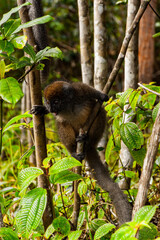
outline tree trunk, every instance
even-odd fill
[[[47,174],[45,173],[45,169],[42,168],[44,158],[46,158],[47,157],[46,144],[45,127],[44,122],[44,116],[37,115],[33,115],[34,135],[35,140],[36,156],[36,166],[44,170],[44,174],[39,176],[38,181],[38,186],[43,188],[47,190],[47,204],[43,217],[43,222],[45,229],[51,224],[54,216],[54,211],[52,201],[52,196],[50,190],[50,186]],[[29,81],[31,94],[31,98],[32,106],[35,105],[42,105],[41,85],[40,80],[39,71],[35,70],[32,70],[29,74]],[[19,12],[22,23],[28,22],[29,20],[28,13],[28,9],[24,6]],[[34,38],[33,36],[32,29],[28,28],[24,30],[24,34],[27,36],[28,42],[30,45],[35,46]],[[22,0],[17,0],[17,4],[20,5],[24,3],[26,1]]]
[[[107,78],[107,68],[106,51],[107,53],[106,44],[106,35],[105,16],[105,1],[103,0],[94,0],[94,87],[99,90],[102,90],[106,82]]]
[[[140,22],[139,33],[139,82],[147,83],[152,82],[153,78],[154,68],[154,61],[155,57],[154,50],[154,39],[152,36],[155,32],[155,19],[156,15],[155,14],[150,7],[148,7],[143,16]],[[151,4],[155,10],[156,7],[156,1],[158,0],[152,0],[151,3]]]
[[[134,33],[128,46],[125,58],[125,72],[124,87],[124,91],[125,91],[130,88],[136,89],[137,88],[138,76],[138,29],[136,29],[135,33]],[[121,157],[120,166],[121,167],[120,171],[123,171],[131,169],[133,161],[133,159],[128,149],[125,144],[121,140],[121,144],[120,159]],[[140,4],[140,0],[129,0],[128,2],[127,19],[127,24],[126,29],[127,31],[130,27],[137,13]],[[123,189],[129,189],[130,185],[130,178],[124,178],[119,182],[119,186]],[[124,116],[124,123],[129,122],[130,120],[127,114],[124,113],[123,118]],[[125,111],[128,107],[129,106],[125,105],[124,110]]]
[[[78,4],[79,20],[79,26],[80,38],[81,64],[82,79],[83,83],[85,83],[89,85],[93,85],[93,71],[92,58],[91,43],[91,39],[90,24],[89,15],[88,0],[77,0]]]

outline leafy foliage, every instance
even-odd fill
[[[41,188],[36,188],[30,191],[22,198],[21,203],[22,208],[21,209],[17,215],[16,218],[18,229],[22,236],[22,237],[27,238],[28,238],[31,233],[32,229],[36,229],[38,226],[43,214],[44,210],[46,206],[47,199],[46,190]]]

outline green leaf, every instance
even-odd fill
[[[160,36],[160,32],[159,32],[155,34],[151,37],[154,37],[155,38]]]
[[[77,166],[82,166],[82,164],[77,160],[72,157],[67,157],[65,158],[64,158],[54,164],[50,169],[50,174],[55,174],[65,170],[70,169]]]
[[[160,107],[160,103],[158,103],[154,108],[152,112],[152,116],[154,122],[155,121],[158,111]]]
[[[54,219],[52,225],[53,223],[53,227],[57,230],[56,231],[66,236],[67,235],[69,234],[70,230],[70,225],[68,221],[65,217],[61,216],[58,217]]]
[[[62,59],[63,55],[61,50],[60,49],[56,47],[54,48],[46,47],[46,48],[40,51],[36,54],[36,62],[42,61],[41,60],[46,58],[49,57],[58,58]]]
[[[61,184],[77,180],[82,179],[82,176],[79,175],[75,173],[68,170],[66,170],[61,172],[60,172],[56,174],[50,176],[51,182],[51,183],[56,184],[58,183]]]
[[[114,148],[114,144],[113,140],[114,138],[113,134],[112,134],[109,139],[107,145],[105,153],[105,158],[107,163],[108,162],[113,148]]]
[[[15,48],[20,49],[24,48],[24,46],[25,46],[27,41],[27,37],[24,35],[25,36],[20,36],[15,38],[11,41]]]
[[[83,181],[81,181],[78,186],[78,192],[80,196],[84,195],[87,191],[87,184]]]
[[[0,80],[4,78],[5,74],[5,64],[4,60],[1,60],[0,63]]]
[[[143,146],[142,148],[138,150],[134,149],[136,150],[131,150],[130,148],[130,152],[134,160],[142,167],[143,165],[143,161],[145,157],[146,153],[146,150]]]
[[[131,238],[132,236],[133,238],[136,233],[136,230],[135,230],[129,226],[125,226],[120,228],[112,235],[111,240],[130,240]]]
[[[4,13],[0,22],[0,26],[1,25],[7,21],[10,17],[12,14],[17,12],[24,6],[31,5],[31,3],[27,2],[17,7],[11,9],[8,13],[5,14]]]
[[[70,232],[68,236],[69,240],[78,240],[82,233],[82,230],[76,230],[78,231],[74,231]]]
[[[123,93],[119,99],[119,102],[118,102],[121,107],[123,108],[126,103],[126,102],[128,98],[131,94],[133,90],[134,89],[130,88],[128,89]]]
[[[147,224],[151,227],[150,228],[146,227],[143,227],[143,228],[139,230],[139,240],[154,240],[157,235],[158,232],[156,226],[153,224],[151,223]]]
[[[50,224],[47,229],[45,233],[45,238],[48,239],[49,239],[49,238],[56,230],[53,225],[54,224]]]
[[[31,233],[32,230],[37,228],[41,219],[46,206],[47,198],[47,193],[45,189],[40,188],[36,188],[27,193],[21,201],[22,208],[21,209],[16,216],[16,220],[18,228],[19,234],[20,232],[23,238],[28,238]]]
[[[35,167],[30,167],[23,169],[18,175],[18,183],[20,187],[22,190],[23,191],[28,187],[35,178],[42,174],[43,174],[43,170],[39,168]]]
[[[21,157],[20,160],[23,160],[30,157],[31,155],[35,150],[35,146],[33,146],[25,152]]]
[[[91,229],[95,232],[98,228],[105,224],[106,224],[105,220],[101,219],[96,219],[92,220],[90,225]]]
[[[4,227],[1,227],[0,230],[0,238],[2,238],[4,240],[18,240],[19,239],[16,233],[11,229],[7,227],[8,228]]]
[[[78,219],[78,224],[77,229],[80,230],[84,222],[85,218],[85,212],[84,211],[80,211],[80,213]]]
[[[48,22],[54,19],[54,18],[49,15],[45,15],[47,16],[40,17],[26,23],[20,25],[13,33],[13,34],[17,33],[23,29],[31,27],[38,24],[43,24]]]
[[[21,22],[20,19],[15,19],[17,20],[11,19],[9,20],[5,23],[4,22],[4,26],[3,24],[5,38],[10,37],[13,32],[19,27]]]
[[[107,223],[98,228],[96,232],[95,231],[94,240],[99,239],[104,236],[113,229],[116,227],[112,224]]]
[[[34,62],[35,62],[36,56],[36,54],[32,46],[28,44],[26,44],[24,48],[23,48],[26,53],[30,56],[33,61]]]
[[[20,120],[21,119],[32,118],[32,115],[27,113],[23,113],[25,114],[22,114],[12,118],[12,119],[8,121],[6,125],[4,126],[3,131],[4,132],[9,129],[7,128],[12,125],[14,123]]]
[[[19,85],[19,84],[16,79],[12,77],[7,77],[9,78],[3,79],[0,81],[0,97],[4,100],[14,105],[16,103],[23,97],[23,93]]]
[[[129,101],[130,105],[135,112],[135,110],[139,97],[140,97],[140,92],[136,90],[134,91],[130,94]]]
[[[22,68],[26,66],[31,66],[32,65],[31,60],[30,58],[26,57],[22,57],[22,59],[21,57],[17,63],[16,61],[16,69]]]
[[[140,130],[135,123],[131,122],[126,123],[122,124],[121,124],[120,128],[120,132],[121,138],[127,147],[132,150],[137,149],[141,149],[142,145],[144,144],[144,140],[142,132]]]
[[[125,176],[128,178],[132,178],[136,175],[135,172],[127,170],[125,170]]]
[[[7,40],[0,40],[0,50],[3,52],[5,52],[9,55],[14,52],[14,45],[10,42]]]
[[[136,222],[138,224],[142,222],[142,221],[146,221],[144,222],[149,223],[152,218],[154,215],[156,211],[157,206],[145,206],[141,208],[136,213],[134,217],[134,222]]]

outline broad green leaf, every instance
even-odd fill
[[[145,206],[141,208],[136,213],[134,217],[134,222],[136,222],[138,224],[142,222],[142,221],[146,221],[144,222],[149,223],[152,218],[154,215],[156,211],[157,206]]]
[[[119,99],[119,102],[118,102],[121,107],[123,108],[126,103],[127,100],[131,93],[132,93],[133,89],[131,88],[128,89],[123,93]]]
[[[145,157],[146,153],[146,150],[143,146],[142,148],[138,150],[137,149],[131,150],[130,148],[130,152],[134,160],[142,167],[143,165],[143,161]]]
[[[158,111],[160,107],[160,103],[158,103],[154,108],[152,112],[152,116],[154,122],[155,121]]]
[[[25,36],[20,36],[15,38],[11,41],[15,48],[20,49],[24,48],[24,46],[25,46],[27,41],[27,37],[24,35]]]
[[[43,170],[39,168],[35,167],[30,167],[23,169],[18,175],[18,183],[22,191],[24,191],[31,183],[35,178],[42,174],[43,174]]]
[[[54,219],[52,224],[56,231],[66,236],[67,235],[69,234],[70,230],[70,225],[68,221],[65,217],[61,216],[58,217]]]
[[[0,50],[3,52],[5,52],[9,55],[14,52],[14,45],[10,42],[7,40],[0,40]]]
[[[1,227],[0,230],[0,238],[2,238],[4,240],[18,240],[19,239],[16,233],[11,229],[7,227]]]
[[[140,97],[140,92],[136,90],[134,91],[130,94],[129,101],[130,105],[135,112],[135,110],[139,97]]]
[[[160,93],[160,86],[151,85],[149,84],[144,85],[151,90],[155,91],[155,93]],[[151,92],[151,94],[152,94],[152,93]]]
[[[72,157],[68,157],[64,158],[54,164],[50,169],[50,174],[56,174],[60,172],[65,170],[70,169],[77,166],[82,166],[82,164],[77,160]]]
[[[77,229],[80,230],[84,222],[85,218],[85,212],[84,211],[80,211],[80,213],[78,219],[78,224]]]
[[[13,8],[8,12],[4,14],[3,13],[2,19],[0,21],[0,25],[1,25],[7,21],[10,17],[12,14],[17,12],[24,6],[31,5],[31,3],[27,2],[17,7]]]
[[[92,220],[90,225],[91,229],[95,232],[98,228],[107,223],[106,222],[106,221],[102,219],[96,219]]]
[[[99,239],[104,236],[108,233],[113,229],[116,227],[112,224],[107,223],[98,228],[96,232],[95,231],[94,240]]]
[[[5,74],[5,64],[4,60],[1,60],[0,63],[0,80],[4,78]]]
[[[40,17],[26,23],[20,25],[13,33],[13,34],[17,33],[23,29],[31,27],[38,24],[43,24],[48,22],[54,19],[54,18],[49,15],[45,15],[47,16]]]
[[[136,230],[135,230],[129,226],[125,226],[120,228],[112,235],[111,240],[128,240],[132,238],[130,237],[134,237],[136,233]]]
[[[21,22],[20,19],[12,19],[8,20],[5,24],[4,22],[4,26],[3,24],[5,38],[10,37],[13,32],[18,28]]]
[[[43,59],[49,57],[58,58],[62,59],[63,55],[61,50],[57,47],[53,48],[47,47],[46,48],[40,51],[36,54],[36,62],[38,62]]]
[[[34,62],[35,62],[36,56],[36,54],[32,46],[28,44],[26,44],[23,49],[24,49],[25,52],[30,56],[33,61]]]
[[[126,123],[122,124],[121,124],[120,128],[120,132],[121,138],[128,148],[132,150],[139,149],[141,149],[142,145],[144,144],[144,140],[142,132],[140,130],[135,123],[131,122]]]
[[[81,179],[83,178],[79,175],[71,171],[67,170],[60,172],[56,174],[50,176],[51,182],[51,183],[56,184],[58,183],[61,184],[77,180]]]
[[[141,98],[142,103],[144,108],[148,109],[152,109],[155,103],[156,99],[156,95],[152,93],[148,92],[148,93],[143,95]]]
[[[78,240],[82,233],[82,230],[78,230],[76,231],[70,232],[68,236],[68,239],[71,240]]]
[[[20,120],[21,119],[32,118],[32,115],[27,113],[23,113],[25,114],[22,114],[12,118],[12,119],[8,121],[6,125],[4,126],[3,131],[3,132],[10,126],[14,123]]]
[[[127,170],[125,170],[125,176],[129,178],[133,178],[135,176],[135,172]]]
[[[87,191],[87,184],[83,181],[81,181],[78,186],[78,192],[80,196],[84,195]]]
[[[22,237],[27,239],[31,233],[32,230],[37,228],[41,219],[46,206],[47,198],[47,193],[45,189],[39,188],[37,188],[30,191],[22,198],[21,203],[22,207],[21,209],[16,216],[16,221],[18,228],[19,233],[21,233]]]
[[[9,78],[3,79],[0,81],[0,97],[4,100],[12,104],[14,104],[18,102],[23,96],[23,93],[19,85],[19,84],[16,79],[12,77],[7,77]]]
[[[49,239],[49,238],[56,230],[53,225],[54,224],[50,224],[47,229],[45,233],[45,238],[48,239]]]
[[[154,224],[150,223],[149,224],[148,223],[149,227],[146,227],[140,228],[139,233],[139,240],[154,240],[157,235],[158,232],[156,226]]]
[[[16,69],[22,68],[26,66],[30,66],[34,63],[31,63],[32,60],[30,58],[26,57],[21,57],[23,58],[20,58],[18,62],[16,62],[15,66],[16,64]]]

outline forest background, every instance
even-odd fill
[[[154,33],[159,32],[160,24],[160,20],[149,6],[141,20],[139,30],[139,49],[136,49],[137,55],[134,64],[137,68],[136,77],[138,82],[147,84],[147,92],[141,85],[138,91],[131,92],[130,88],[137,89],[137,82],[132,86],[126,88],[126,83],[124,80],[127,74],[125,74],[125,65],[122,66],[109,93],[110,98],[108,106],[106,109],[109,119],[108,143],[106,149],[105,156],[112,177],[123,186],[120,186],[127,191],[130,202],[134,202],[137,192],[137,187],[141,173],[142,163],[146,152],[140,147],[143,145],[146,151],[149,137],[152,131],[153,124],[158,110],[159,77],[160,73],[159,69],[160,55],[158,54],[160,46],[159,37],[153,38]],[[56,79],[76,81],[81,81],[81,68],[80,47],[78,7],[76,1],[44,1],[42,3],[44,14],[53,16],[54,20],[46,24],[49,46],[52,47],[58,47],[63,53],[63,59],[52,59],[51,62],[48,80],[42,83],[42,90],[49,83]],[[26,142],[26,133],[24,130],[22,136],[20,130],[15,126],[4,134],[2,153],[1,176],[2,184],[1,197],[2,213],[5,224],[14,226],[15,222],[15,213],[19,204],[17,198],[19,190],[16,184],[18,171],[28,166],[28,156],[22,157],[29,148]],[[80,214],[82,226],[80,222],[78,226],[77,234],[81,234],[81,239],[92,239],[95,231],[107,222],[116,225],[117,219],[114,214],[113,205],[103,203],[110,201],[108,196],[101,192],[101,191],[89,177],[87,181],[82,181],[78,190],[80,195],[84,202],[89,203],[88,209],[83,208]],[[103,22],[105,27],[105,75],[97,88],[102,90],[113,68],[117,58],[126,32],[127,10],[127,3],[124,1],[107,1],[105,9],[105,21]],[[125,163],[119,163],[120,150],[123,145],[120,140],[125,141],[120,133],[120,126],[123,116],[123,109],[129,96],[129,105],[135,113],[129,117],[136,118],[135,122],[143,134],[136,147],[134,144],[130,150],[131,154],[132,164],[126,167],[125,172],[121,171],[120,165]],[[68,185],[57,183],[55,199],[56,211],[62,212],[60,214],[70,221],[73,202],[67,195]],[[154,164],[150,189],[148,194],[147,203],[151,205],[158,205],[160,197],[159,194],[159,150],[154,159]],[[61,155],[67,154],[65,149],[60,145],[54,145],[58,140],[57,136],[53,130],[52,115],[47,118],[47,129],[48,149],[49,153],[54,149],[57,156],[51,156],[55,159]],[[19,102],[15,107],[4,102],[3,110],[4,114],[3,119],[3,125],[21,112],[21,107]],[[92,61],[94,57],[93,49],[94,47],[94,26],[93,17],[95,13],[93,9],[93,2],[89,0],[90,29],[90,41]],[[16,1],[8,1],[7,2],[1,1],[0,16],[12,8],[16,6]],[[23,70],[8,72],[6,76],[11,76],[18,79],[23,75]],[[56,236],[63,238],[67,235],[63,230],[52,229],[51,232],[58,232]],[[157,208],[155,218],[155,225],[159,228],[159,210]],[[160,1],[151,1],[152,6],[158,12]],[[148,238],[149,239],[155,239],[158,234],[152,224],[152,230],[154,234]],[[101,229],[101,239],[110,239],[111,233],[103,235]],[[34,237],[38,234],[43,235],[42,230],[29,233]],[[22,57],[21,52],[16,50],[15,54],[18,58]],[[125,186],[128,178],[129,180],[129,188]],[[127,89],[126,96],[120,93]],[[137,232],[131,233],[138,238]],[[137,149],[137,154],[133,153],[133,149]],[[139,58],[139,66],[135,63]],[[36,228],[32,225],[30,231]],[[29,159],[33,163],[35,158]],[[87,191],[88,187],[90,190],[90,195]],[[129,144],[133,140],[129,138]],[[52,185],[55,180],[51,179]],[[133,138],[136,137],[132,131]],[[150,92],[149,89],[157,93]],[[92,224],[88,224],[91,219]],[[96,236],[95,240],[100,238]],[[30,110],[31,106],[26,110]],[[20,143],[17,139],[21,139]],[[140,239],[148,239],[142,238],[144,233]]]

